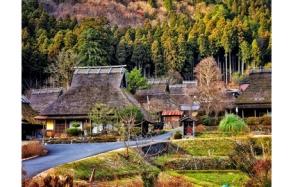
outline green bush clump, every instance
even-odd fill
[[[174,139],[182,139],[182,135],[180,131],[176,131],[176,133],[174,135]]]
[[[219,126],[219,130],[226,133],[231,133],[236,134],[247,131],[248,129],[247,125],[246,124],[243,119],[242,120],[239,116],[232,114],[227,114],[220,122]]]
[[[80,129],[76,128],[68,128],[70,129],[66,129],[68,130],[66,131],[68,135],[73,136],[78,136],[83,133],[82,132]]]
[[[206,116],[202,116],[202,121],[204,125],[209,126],[213,124],[213,120],[210,116],[204,115]]]

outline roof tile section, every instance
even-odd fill
[[[182,111],[178,110],[164,110],[162,113],[163,116],[180,116],[184,113]]]

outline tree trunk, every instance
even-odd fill
[[[242,69],[241,73],[243,76],[244,72],[244,64],[245,64],[243,60],[241,66],[242,64],[242,68],[240,69]]]
[[[231,81],[232,67],[231,53],[230,51],[229,53],[229,83]]]
[[[238,73],[240,74],[241,73],[240,70],[240,56],[238,54]]]
[[[225,83],[227,84],[228,83],[227,70],[227,53],[225,53]]]

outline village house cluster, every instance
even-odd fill
[[[81,67],[75,68],[70,88],[66,90],[62,88],[54,88],[32,89],[26,97],[22,95],[22,139],[41,138],[44,130],[46,136],[51,137],[59,136],[64,133],[66,129],[70,128],[74,123],[79,124],[79,128],[83,130],[88,126],[93,127],[91,132],[96,133],[101,132],[102,127],[93,123],[88,117],[88,113],[95,103],[102,103],[112,107],[118,108],[131,105],[137,106],[143,114],[144,118],[142,125],[143,132],[146,133],[156,128],[163,129],[168,129],[182,127],[183,135],[194,135],[194,129],[197,124],[197,115],[202,112],[201,103],[199,103],[193,94],[192,90],[197,88],[197,81],[184,81],[180,84],[172,84],[165,79],[154,79],[148,80],[149,88],[137,91],[134,95],[126,91],[126,65],[113,66]],[[241,83],[238,89],[227,89],[225,102],[227,103],[224,113],[229,112],[235,113],[244,118],[251,116],[260,116],[271,113],[271,71],[260,70],[249,72],[249,78]]]

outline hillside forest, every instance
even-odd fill
[[[271,0],[149,0],[139,1],[117,0],[107,1],[85,0],[51,0],[47,1],[35,0],[22,0],[22,88],[23,92],[31,88],[39,88],[53,86],[68,86],[73,66],[94,66],[126,64],[129,71],[136,67],[141,70],[145,77],[152,78],[164,77],[170,74],[179,73],[184,80],[194,80],[194,68],[201,59],[211,56],[215,58],[223,76],[223,80],[228,84],[234,78],[240,78],[252,68],[265,67],[271,68]]]

